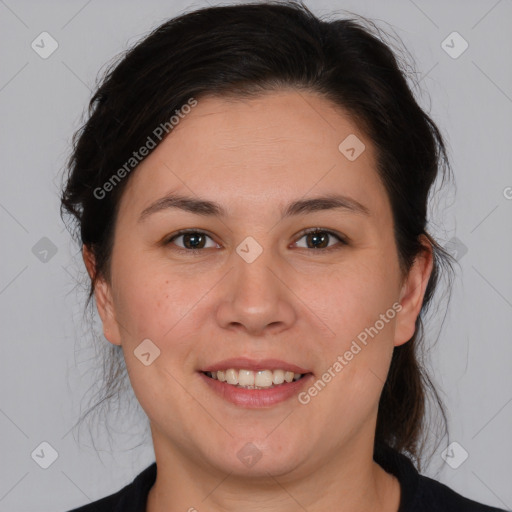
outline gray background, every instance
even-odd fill
[[[0,222],[2,231],[0,283],[0,307],[2,318],[2,356],[0,360],[0,511],[63,511],[117,491],[155,459],[149,437],[140,443],[144,425],[121,413],[111,446],[100,429],[90,440],[77,439],[72,428],[83,406],[82,399],[96,378],[89,334],[81,318],[85,294],[74,282],[83,272],[81,260],[58,216],[59,185],[72,134],[77,128],[99,70],[116,55],[167,18],[206,2],[156,1],[0,1],[0,27],[2,65],[0,70],[1,152]],[[376,20],[385,31],[391,23],[412,55],[422,90],[417,92],[420,104],[429,111],[447,139],[458,189],[446,191],[434,205],[431,229],[441,242],[457,250],[460,265],[448,313],[436,345],[430,351],[432,370],[449,412],[450,442],[457,442],[450,461],[460,462],[464,448],[470,456],[455,470],[443,461],[440,446],[425,474],[432,475],[469,498],[511,509],[512,403],[512,274],[510,267],[512,248],[512,1],[325,1],[307,3],[317,15],[345,8]],[[43,30],[49,32],[60,46],[51,56],[44,60],[30,46]],[[51,466],[43,470],[30,455],[45,440],[59,455]],[[457,59],[447,54],[441,43],[456,30],[470,45]],[[445,304],[433,322],[431,339],[438,336]],[[448,41],[453,53],[461,49],[461,40]]]

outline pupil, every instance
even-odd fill
[[[321,248],[326,247],[327,236],[325,233],[320,235],[318,234],[323,232],[314,232],[316,233],[311,233],[307,236],[312,240],[314,240],[314,244],[315,243],[319,241],[324,244],[320,246],[316,245],[315,244],[314,248]]]
[[[184,241],[186,248],[187,246],[187,240],[189,243],[191,239],[196,241],[192,243],[192,248],[195,249],[201,244],[198,244],[196,240],[202,238],[202,235],[197,233],[193,233],[191,234],[185,234],[184,237]]]

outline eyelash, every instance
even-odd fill
[[[302,231],[295,243],[299,240],[311,233],[325,233],[338,239],[339,244],[325,248],[310,249],[308,248],[300,248],[321,253],[330,252],[334,250],[338,250],[349,244],[347,240],[341,235],[329,230],[320,228],[309,228],[309,229]],[[199,234],[204,235],[213,240],[213,238],[207,233],[201,230],[195,229],[188,229],[184,230],[180,230],[164,241],[164,245],[169,245],[177,238],[185,234]],[[205,250],[205,248],[201,249],[189,249],[177,246],[173,249],[181,253],[185,253],[199,255],[200,252]]]

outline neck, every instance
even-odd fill
[[[193,458],[188,454],[173,450],[155,450],[157,466],[157,478],[148,495],[146,512],[176,512],[180,511],[199,512],[206,509],[210,512],[229,512],[239,510],[254,512],[264,510],[268,512],[295,512],[302,509],[311,512],[334,510],[341,512],[398,512],[400,497],[400,486],[398,480],[373,461],[373,443],[368,450],[368,442],[355,440],[328,463],[282,475],[271,475],[254,477],[224,473]],[[155,447],[164,445],[155,442]]]

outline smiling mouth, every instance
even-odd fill
[[[270,389],[282,386],[304,378],[309,373],[303,374],[278,369],[276,370],[263,370],[255,371],[243,369],[235,369],[231,368],[224,371],[203,371],[202,373],[210,378],[234,387],[239,388],[261,390],[266,389]]]

